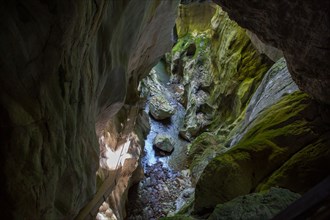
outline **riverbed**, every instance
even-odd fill
[[[150,132],[145,140],[144,155],[141,161],[144,169],[145,178],[138,184],[134,186],[130,189],[127,207],[127,219],[146,219],[151,220],[166,216],[170,213],[173,213],[182,206],[182,199],[180,200],[180,195],[185,194],[187,198],[192,195],[193,191],[191,187],[190,174],[187,168],[186,157],[187,146],[188,142],[179,137],[179,131],[184,119],[185,113],[185,109],[178,101],[174,93],[173,86],[170,82],[163,63],[159,63],[154,68],[159,83],[156,87],[160,90],[159,92],[166,96],[171,105],[175,106],[176,112],[169,120],[161,121],[155,120],[149,113],[149,103],[150,95],[147,99],[144,111],[149,114]],[[153,147],[153,140],[157,134],[168,134],[174,139],[174,150],[171,155],[165,156],[161,156],[157,155]]]

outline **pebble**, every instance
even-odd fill
[[[127,215],[127,220],[135,220],[140,218],[136,213],[142,214],[143,219],[158,219],[176,211],[176,201],[179,197],[183,190],[188,189],[191,185],[190,179],[190,175],[189,171],[185,170],[180,172],[176,172],[172,171],[167,168],[163,167],[162,163],[159,162],[153,165],[147,165],[145,168],[145,179],[139,183],[139,187],[137,187],[138,193],[137,191],[138,196],[134,198],[128,198]]]

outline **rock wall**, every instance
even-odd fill
[[[178,1],[141,1],[137,0],[123,1],[51,1],[17,1],[5,2],[1,8],[0,61],[1,65],[0,96],[0,112],[3,120],[0,127],[1,153],[1,209],[4,217],[11,219],[72,219],[87,201],[92,197],[95,190],[95,173],[98,167],[99,147],[97,143],[95,128],[100,134],[109,119],[115,115],[127,98],[127,102],[134,102],[136,93],[136,85],[142,75],[147,73],[160,56],[171,47],[171,34],[175,20]]]
[[[237,21],[239,25],[250,30],[254,33],[263,41],[282,50],[287,61],[290,73],[300,89],[308,93],[318,100],[330,104],[329,98],[330,94],[330,80],[329,73],[330,65],[329,61],[330,53],[330,16],[329,12],[330,8],[330,2],[326,0],[318,1],[301,1],[303,2],[281,0],[263,1],[247,1],[213,0],[218,4],[226,11],[233,20]]]
[[[228,17],[227,13],[218,6],[217,12],[212,19],[212,27],[214,31],[212,38],[211,53],[212,67],[211,71],[214,76],[214,84],[211,95],[210,105],[218,106],[215,115],[215,120],[213,124],[215,127],[219,127],[233,123],[241,114],[244,110],[250,99],[266,72],[273,63],[264,55],[260,54],[256,48],[254,47],[246,33],[246,31]]]
[[[303,194],[326,176],[330,156],[328,148],[330,123],[328,115],[330,107],[317,101],[327,102],[327,77],[323,71],[327,47],[324,47],[320,57],[312,58],[314,52],[313,45],[304,44],[290,35],[292,31],[288,31],[289,37],[282,28],[289,28],[268,11],[263,16],[270,15],[266,22],[279,22],[275,24],[265,24],[276,26],[276,30],[272,27],[264,26],[261,19],[257,21],[260,29],[266,33],[254,35],[238,26],[242,22],[253,26],[256,20],[249,20],[260,10],[268,3],[255,2],[255,11],[247,12],[243,7],[238,6],[244,15],[251,12],[250,17],[240,17],[236,9],[229,8],[229,16],[237,16],[238,24],[229,19],[226,13],[218,8],[211,22],[212,31],[206,31],[205,37],[211,36],[210,41],[200,40],[200,34],[193,34],[180,38],[172,50],[172,72],[183,78],[185,91],[187,111],[189,113],[190,101],[195,101],[195,108],[190,111],[196,114],[207,110],[213,121],[196,135],[189,148],[190,167],[196,191],[194,204],[187,204],[189,208],[182,209],[179,215],[173,218],[192,219],[191,214],[199,214],[205,217],[219,204],[224,204],[241,195],[268,190],[272,187],[278,186]],[[212,83],[205,88],[195,83],[194,76],[200,76],[202,71],[210,74]],[[194,91],[204,90],[209,94],[207,101],[201,105],[193,98]],[[326,35],[313,37],[314,33],[304,33],[300,38],[313,42],[325,40]],[[281,49],[287,59],[281,58],[281,52],[262,42],[269,42],[262,36],[269,35],[274,32],[271,44]],[[276,62],[264,77],[264,74],[271,63],[264,54]],[[324,34],[328,32],[323,22],[320,26]],[[298,86],[308,92],[311,96],[298,91]],[[203,44],[207,49],[211,41],[210,51],[200,49]],[[309,89],[301,83],[312,83]],[[254,3],[250,1],[245,3],[247,8]],[[302,50],[304,54],[298,54],[297,47]],[[278,7],[275,2],[268,7]],[[316,20],[321,19],[322,15],[316,15]],[[227,1],[228,6],[237,4]],[[303,19],[298,24],[309,22]],[[293,27],[299,32],[301,27]],[[278,46],[277,42],[282,42],[283,46]],[[289,71],[298,85],[294,83]],[[321,66],[317,66],[313,61],[318,62]],[[307,63],[299,63],[305,59]],[[279,31],[284,35],[278,36]],[[216,218],[221,216],[215,213]],[[307,56],[307,51],[312,53]],[[297,75],[302,81],[297,80]],[[320,91],[325,93],[320,96]],[[311,20],[309,14],[307,20]],[[317,85],[321,87],[313,89]]]
[[[178,37],[180,38],[184,36],[189,33],[190,34],[195,32],[196,33],[200,33],[211,29],[211,25],[210,21],[214,14],[216,5],[215,4],[211,4],[208,2],[193,2],[195,3],[181,4],[180,3],[179,8],[178,17],[176,21],[176,25]]]
[[[302,194],[326,177],[329,164],[330,152],[328,148],[330,123],[328,115],[329,107],[318,103],[305,94],[297,92],[298,88],[292,80],[289,75],[285,60],[282,58],[276,62],[264,77],[261,83],[247,105],[244,118],[237,123],[226,137],[228,144],[221,143],[218,136],[210,134],[205,138],[205,134],[197,138],[193,145],[193,153],[203,151],[204,157],[209,158],[208,153],[212,149],[219,154],[208,163],[196,185],[195,200],[195,211],[202,213],[209,212],[218,204],[223,204],[239,196],[254,192],[263,191],[275,186],[283,187]],[[232,147],[228,150],[224,149],[223,145]]]
[[[201,212],[214,208],[216,204],[227,202],[235,197],[257,191],[268,189],[272,186],[277,186],[289,189],[294,192],[304,193],[327,176],[327,168],[329,165],[330,152],[328,148],[329,141],[330,121],[327,115],[329,110],[328,106],[321,106],[305,94],[299,92],[295,92],[282,98],[275,104],[265,110],[256,118],[251,127],[239,142],[227,152],[216,157],[210,162],[204,170],[196,186],[195,207],[196,211]]]
[[[215,12],[213,18],[209,20],[210,25],[210,29],[205,29],[203,33],[187,35],[179,39],[177,44],[173,48],[170,56],[171,62],[171,68],[174,80],[179,79],[180,83],[184,86],[184,95],[185,105],[187,109],[184,124],[180,131],[181,136],[191,141],[195,138],[190,147],[189,154],[190,166],[194,185],[207,164],[218,152],[225,150],[225,141],[227,136],[238,120],[243,118],[248,102],[268,69],[272,63],[265,55],[259,53],[250,40],[245,30],[238,26],[237,23],[229,19],[228,15],[219,7],[215,7]],[[205,131],[209,132],[198,136]]]

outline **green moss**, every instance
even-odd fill
[[[196,197],[195,206],[196,210],[201,211],[205,209],[212,208],[218,203],[222,203],[240,195],[246,194],[256,189],[259,183],[269,176],[272,172],[280,167],[297,152],[306,146],[306,143],[310,143],[318,140],[319,135],[313,131],[314,124],[307,119],[310,111],[314,104],[305,93],[297,92],[284,97],[276,104],[266,110],[255,120],[250,129],[236,146],[225,153],[218,156],[211,161],[205,169],[196,186]]]
[[[180,53],[184,51],[188,47],[190,42],[192,42],[191,37],[191,35],[186,35],[185,37],[179,38],[177,42],[172,49],[172,54],[175,54],[176,52],[180,52]]]
[[[161,220],[192,220],[196,219],[190,216],[182,215],[176,215],[172,217],[165,217],[159,219]]]
[[[277,188],[272,188],[266,192],[249,194],[247,195],[238,197],[226,203],[217,205],[215,209],[211,215],[207,220],[226,220],[231,219],[252,220],[250,219],[256,220],[271,219],[278,213],[286,208],[287,206],[300,197],[300,195],[289,191],[289,190]]]
[[[221,144],[224,142],[224,136],[216,135],[213,134],[208,132],[205,132],[200,135],[189,145],[188,158],[190,164],[190,168],[192,177],[192,181],[193,185],[196,184],[196,183],[202,172],[206,166],[215,156],[221,152],[223,152],[227,149]]]
[[[210,104],[213,106],[218,106],[218,111],[215,112],[215,119],[210,127],[212,129],[217,126],[222,125],[230,125],[244,110],[250,98],[259,84],[264,75],[272,63],[257,52],[251,43],[244,29],[240,28],[235,22],[231,21],[226,13],[219,8],[218,7],[216,13],[213,19],[214,33],[211,44],[212,44],[211,49],[212,69],[214,81],[214,86],[211,92]]]
[[[266,190],[273,186],[285,187],[295,192],[304,193],[318,182],[322,181],[323,177],[328,176],[328,167],[330,167],[330,141],[328,137],[328,134],[324,134],[320,139],[313,143],[305,147],[297,153],[287,161],[277,170],[268,178],[262,183],[257,186],[257,191],[261,191]]]
[[[208,132],[204,132],[195,139],[189,147],[189,151],[188,154],[189,154],[188,158],[191,162],[192,161],[194,157],[199,155],[207,148],[211,146],[215,146],[221,143],[221,139],[218,138],[220,137],[213,135],[214,134]]]

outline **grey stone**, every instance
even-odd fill
[[[166,119],[171,117],[175,112],[175,108],[171,104],[164,96],[159,94],[154,96],[150,99],[149,110],[150,108],[150,113],[155,119],[160,120]]]
[[[167,152],[169,153],[173,151],[174,147],[174,141],[172,137],[168,135],[164,134],[157,134],[153,142],[154,146],[159,149],[165,152]]]

